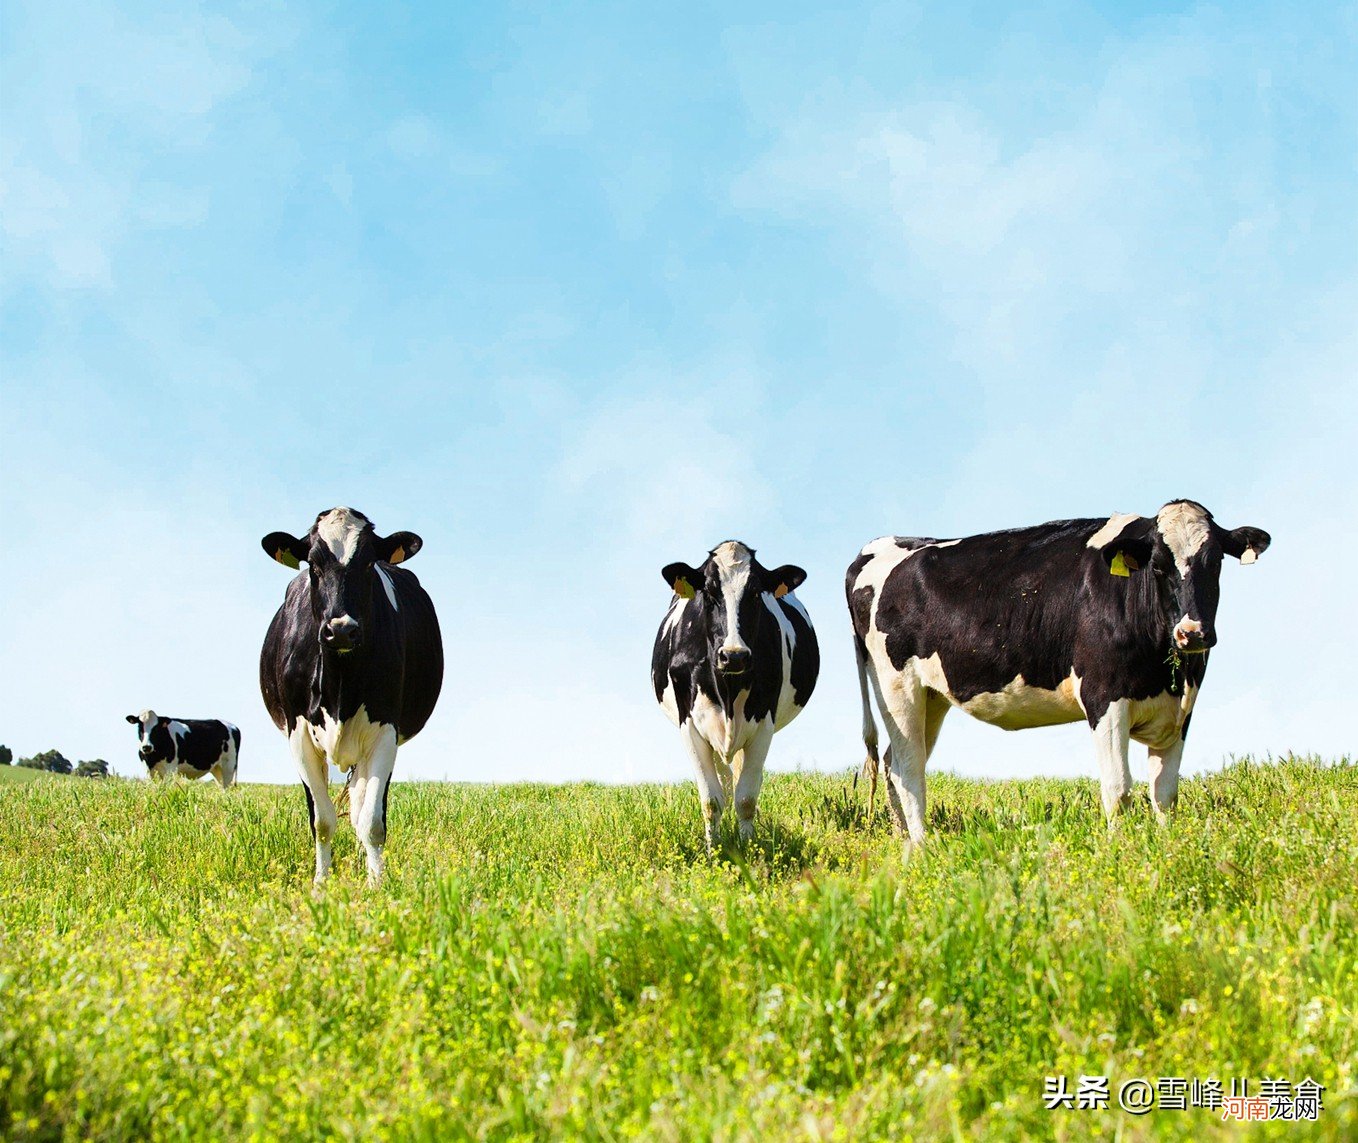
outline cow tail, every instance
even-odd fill
[[[854,638],[855,656],[857,665],[863,716],[862,731],[866,754],[862,769],[864,776],[870,779],[869,818],[875,807],[875,797],[880,767],[878,751],[878,732],[872,711],[868,672],[867,651],[863,640],[855,630]]]

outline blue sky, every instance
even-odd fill
[[[439,711],[398,762],[398,775],[493,780],[686,778],[689,763],[648,690],[649,649],[669,595],[658,569],[734,536],[811,573],[802,590],[826,654],[812,705],[774,744],[771,768],[850,766],[862,756],[841,574],[862,543],[885,532],[950,536],[1068,516],[1151,511],[1179,495],[1203,500],[1224,524],[1266,527],[1275,545],[1256,567],[1224,569],[1220,635],[1184,764],[1212,768],[1233,752],[1351,751],[1358,394],[1358,7],[1312,4],[1164,5],[1056,4],[1012,10],[960,4],[576,6],[545,14],[525,5],[5,5],[0,60],[3,275],[0,279],[0,437],[4,443],[0,737],[22,754],[52,746],[135,772],[130,710],[233,719],[243,728],[242,778],[291,781],[291,762],[257,695],[257,650],[288,576],[258,549],[266,531],[305,529],[319,510],[344,503],[427,541],[413,564],[440,609],[449,664]],[[1093,774],[1093,752],[1081,727],[1009,734],[953,716],[932,764],[972,774]]]

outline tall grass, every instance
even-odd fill
[[[303,795],[296,789],[47,779],[0,788],[0,1136],[10,1139],[885,1138],[1237,1138],[1218,1111],[1045,1111],[1045,1075],[1131,1077],[1315,1079],[1327,1088],[1318,1125],[1258,1125],[1256,1134],[1353,1138],[1358,1131],[1358,963],[1354,889],[1358,882],[1358,766],[1291,759],[1267,766],[1244,762],[1184,785],[1177,822],[1166,830],[1142,806],[1107,831],[1092,782],[931,780],[931,843],[905,861],[880,809],[870,817],[844,776],[780,775],[767,784],[754,848],[707,858],[691,787],[396,785],[391,796],[387,880],[378,892],[364,888],[360,853],[346,824],[337,841],[335,878],[314,891]]]

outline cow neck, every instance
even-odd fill
[[[742,692],[751,688],[753,672],[748,672],[744,675],[736,677],[728,676],[719,671],[712,664],[710,671],[715,693],[721,704],[723,711],[728,718],[733,717],[736,702]]]
[[[328,713],[335,721],[343,721],[354,714],[361,703],[360,678],[365,649],[361,647],[344,654],[322,646],[312,679],[310,721],[319,725],[323,720],[323,714]],[[351,710],[346,703],[353,705]]]

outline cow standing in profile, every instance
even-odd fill
[[[318,883],[329,874],[337,815],[329,794],[327,760],[349,774],[350,820],[366,851],[368,879],[374,885],[381,879],[388,792],[398,746],[420,731],[432,713],[441,688],[443,668],[441,637],[433,604],[413,574],[399,565],[420,551],[422,539],[407,531],[379,537],[367,517],[349,508],[340,507],[320,514],[304,539],[278,531],[261,541],[268,556],[291,568],[308,567],[287,586],[285,600],[270,624],[261,653],[260,686],[270,717],[287,738],[307,795],[316,852],[315,877]]]
[[[138,727],[138,756],[147,765],[150,778],[164,780],[178,775],[193,780],[210,772],[224,790],[236,782],[241,731],[232,724],[216,720],[179,719],[160,716],[150,709],[126,716],[126,721]]]
[[[845,578],[863,702],[863,735],[875,781],[878,743],[869,694],[870,683],[891,742],[886,757],[888,793],[896,822],[918,843],[925,834],[925,766],[950,706],[1008,730],[1087,720],[1094,734],[1105,811],[1110,821],[1130,796],[1129,739],[1148,746],[1151,801],[1162,818],[1175,804],[1185,737],[1215,636],[1220,572],[1224,554],[1251,564],[1270,544],[1269,534],[1251,526],[1226,530],[1196,501],[1167,503],[1153,519],[1130,515],[1071,520],[950,540],[883,536],[864,547]]]
[[[662,575],[675,593],[653,646],[652,681],[656,699],[677,727],[694,762],[709,848],[716,844],[720,819],[733,784],[740,840],[750,841],[766,756],[775,732],[785,726],[806,706],[820,670],[817,640],[807,612],[792,592],[806,577],[804,570],[788,564],[771,571],[759,564],[752,549],[734,540],[717,545],[698,569],[679,562],[663,568]]]

